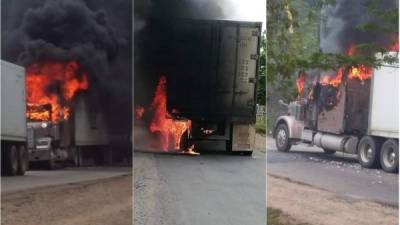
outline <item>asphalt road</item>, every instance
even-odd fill
[[[78,168],[68,168],[55,170],[51,171],[43,170],[37,170],[27,171],[24,176],[1,177],[1,193],[4,194],[27,190],[29,189],[49,186],[60,185],[79,182],[95,180],[100,179],[113,177],[131,173],[133,169],[130,167],[82,167]]]
[[[265,224],[265,153],[256,151],[252,157],[232,155],[220,153],[209,153],[196,156],[149,153],[134,153],[134,209],[134,225],[184,225],[188,224],[195,225],[213,224],[224,225],[240,225],[247,224],[258,225]]]
[[[289,178],[291,180],[307,184],[336,193],[343,196],[357,199],[370,200],[398,207],[398,186],[399,182],[398,178],[398,174],[390,174],[378,169],[366,169],[361,167],[357,161],[356,156],[340,153],[336,153],[332,155],[325,154],[322,149],[305,145],[294,145],[289,153],[278,152],[275,145],[274,139],[268,137],[267,146],[267,173],[274,176]]]

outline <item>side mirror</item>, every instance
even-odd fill
[[[284,106],[288,107],[288,104],[287,104],[282,100],[281,99],[277,102],[280,104]]]

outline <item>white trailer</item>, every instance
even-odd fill
[[[7,175],[23,175],[28,168],[28,154],[26,146],[27,140],[26,108],[25,85],[25,72],[24,68],[1,60],[1,147],[2,169],[2,174]]]
[[[371,81],[350,81],[342,83],[338,90],[340,95],[335,106],[329,109],[322,109],[321,105],[322,95],[315,96],[313,100],[304,99],[293,102],[288,105],[288,114],[278,117],[273,134],[279,151],[289,151],[293,144],[306,143],[323,148],[326,153],[331,154],[339,151],[357,155],[359,163],[364,167],[369,168],[380,167],[387,172],[397,172],[399,160],[398,153],[399,123],[399,64],[386,64],[373,70]],[[396,56],[399,53],[388,53]]]

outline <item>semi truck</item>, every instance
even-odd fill
[[[2,175],[7,175],[11,176],[18,175],[23,175],[28,169],[27,131],[26,116],[25,78],[25,69],[19,66],[2,60],[1,63],[1,145]]]
[[[286,152],[290,150],[292,145],[304,143],[321,147],[327,154],[332,154],[337,151],[356,155],[361,166],[368,168],[381,167],[384,171],[393,173],[398,171],[399,103],[399,67],[398,62],[394,64],[385,64],[378,68],[372,69],[372,79],[361,80],[357,79],[345,79],[338,87],[313,85],[311,94],[288,104],[288,114],[278,117],[275,123],[273,134],[278,151]],[[385,53],[398,58],[398,52]],[[378,54],[375,56],[381,58],[386,55]]]
[[[71,115],[66,119],[62,119],[56,122],[52,121],[36,121],[32,120],[28,121],[28,137],[29,163],[44,164],[49,169],[53,169],[58,164],[71,164],[75,166],[90,165],[101,163],[109,163],[111,159],[110,149],[107,148],[109,141],[109,136],[107,126],[105,122],[103,114],[98,110],[91,109],[87,103],[87,99],[85,93],[81,92],[74,97],[73,105],[71,107]],[[41,105],[29,110],[36,110],[42,112],[47,110],[51,116],[51,105]]]
[[[195,144],[199,150],[204,145],[211,146],[215,149],[247,155],[251,155],[253,151],[255,138],[256,104],[256,94],[259,69],[260,47],[262,28],[262,22],[252,22],[217,20],[178,20],[166,22],[174,26],[165,26],[164,38],[165,42],[164,50],[160,53],[160,57],[164,62],[168,84],[167,93],[167,109],[176,118],[189,118],[192,123],[191,134],[181,143]]]

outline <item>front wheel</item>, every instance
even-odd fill
[[[18,150],[18,167],[17,174],[20,175],[24,175],[27,170],[28,170],[29,164],[29,159],[28,152],[25,147],[26,146],[21,145],[19,149]]]
[[[277,149],[282,152],[286,152],[290,151],[291,145],[291,143],[289,137],[289,133],[287,125],[284,123],[280,123],[276,129],[275,141]]]
[[[379,155],[380,146],[381,144],[379,140],[370,136],[364,136],[360,141],[358,147],[358,160],[361,165],[366,168],[374,168],[378,167],[379,163],[379,159],[380,153]]]
[[[398,154],[398,143],[395,139],[390,139],[385,141],[381,148],[380,157],[380,163],[383,170],[390,173],[394,173],[398,171],[398,165],[399,161]]]
[[[7,147],[6,151],[6,175],[10,176],[14,176],[17,175],[18,169],[18,151],[16,146],[15,145],[11,145]]]

